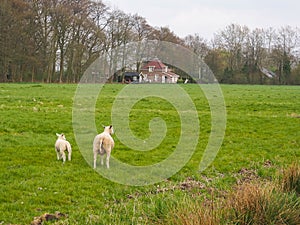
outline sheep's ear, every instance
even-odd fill
[[[111,125],[109,126],[110,130],[113,126]]]
[[[57,133],[56,132],[56,136],[59,137],[61,135]]]
[[[102,123],[102,127],[105,128],[106,126],[105,127]]]

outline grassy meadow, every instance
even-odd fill
[[[66,215],[58,220],[45,222],[42,224],[258,224],[263,221],[267,224],[300,224],[299,176],[300,146],[300,86],[275,86],[221,85],[227,110],[227,125],[223,143],[215,160],[204,172],[199,173],[199,164],[209,138],[211,117],[209,105],[198,85],[182,85],[183,89],[189,94],[197,109],[201,129],[197,149],[188,163],[176,174],[163,182],[152,185],[135,187],[115,183],[101,176],[90,167],[81,154],[75,140],[72,121],[73,100],[77,86],[69,84],[0,84],[0,201],[0,224],[30,224],[33,219],[47,213],[61,212]],[[148,152],[137,152],[129,149],[114,136],[116,145],[112,155],[121,161],[134,165],[152,165],[168,157],[175,148],[180,136],[180,118],[172,105],[164,100],[157,98],[146,98],[136,104],[130,113],[130,126],[134,134],[144,140],[149,134],[149,120],[158,116],[165,120],[168,129],[166,137],[156,149]],[[110,110],[115,97],[124,86],[120,84],[104,85],[100,96],[102,101],[97,101],[96,115],[95,119],[98,131],[102,132],[101,124],[111,124]],[[57,161],[54,146],[56,139],[55,133],[64,133],[73,150],[72,161],[63,165],[61,161]],[[256,217],[259,213],[252,215],[253,209],[245,210],[244,205],[252,205],[241,200],[256,199],[257,195],[263,196],[264,201],[261,205],[258,200],[254,206],[265,206],[258,212],[267,211],[269,216]],[[92,159],[92,139],[89,147]],[[255,197],[244,194],[257,193]],[[271,221],[279,215],[277,222]],[[226,210],[233,208],[237,211]]]

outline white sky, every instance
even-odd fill
[[[295,27],[300,27],[300,0],[180,0],[182,1],[174,0],[104,0],[105,3],[112,8],[117,8],[127,13],[135,14],[136,13],[143,17],[145,17],[149,24],[154,27],[167,26],[177,35],[182,38],[188,35],[197,33],[202,37],[211,40],[215,32],[222,30],[228,25],[234,23],[247,26],[251,29],[258,28],[266,28],[270,27],[277,28],[288,25]]]

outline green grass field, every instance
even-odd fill
[[[226,132],[222,146],[216,158],[206,171],[199,173],[199,164],[210,133],[210,109],[207,101],[197,85],[182,85],[193,101],[197,109],[201,127],[199,141],[197,148],[191,159],[178,173],[161,183],[138,187],[121,185],[102,177],[90,167],[81,154],[75,140],[72,121],[72,106],[77,85],[39,84],[0,84],[0,162],[0,224],[30,224],[34,217],[58,211],[69,216],[55,222],[45,222],[45,224],[165,224],[170,218],[174,209],[178,209],[191,201],[201,201],[212,196],[211,190],[215,190],[218,194],[228,191],[241,179],[252,179],[252,175],[267,180],[274,180],[280,170],[294,163],[299,163],[300,155],[300,86],[273,86],[225,85],[221,86],[225,100],[227,113],[227,123]],[[169,156],[174,149],[179,138],[180,119],[173,106],[164,100],[157,98],[147,98],[138,102],[132,109],[130,116],[130,126],[134,135],[145,139],[149,134],[148,124],[151,118],[158,116],[165,120],[168,129],[167,136],[157,148],[148,152],[139,152],[133,151],[124,145],[114,136],[116,145],[112,155],[121,161],[134,165],[149,165],[159,162]],[[125,86],[117,84],[104,86],[101,96],[102,101],[98,101],[95,119],[98,131],[102,132],[101,124],[111,124],[110,110],[116,95]],[[54,146],[56,139],[55,133],[63,133],[70,142],[73,150],[72,161],[62,165],[62,161],[57,161]],[[92,139],[89,148],[92,156]],[[298,195],[297,205],[298,209],[300,204]],[[170,88],[167,84],[164,88]]]

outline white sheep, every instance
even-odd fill
[[[71,157],[72,151],[70,143],[67,141],[64,134],[57,134],[56,132],[56,136],[59,138],[56,141],[55,145],[55,149],[57,154],[57,160],[63,159],[63,163],[65,163],[66,159],[65,151],[69,152],[68,153],[68,160],[71,161]]]
[[[103,159],[105,152],[106,154],[106,165],[108,169],[109,167],[109,160],[111,153],[111,152],[114,147],[114,141],[112,137],[110,136],[114,133],[113,126],[111,125],[109,126],[103,126],[104,130],[103,132],[95,136],[93,144],[94,162],[94,169],[96,168],[96,164],[97,156],[99,153],[101,156],[101,165],[103,165]]]

